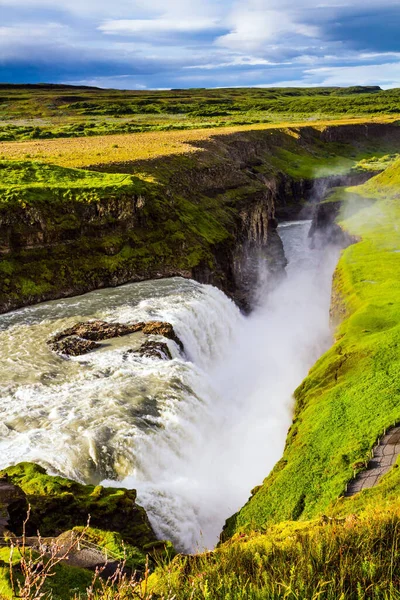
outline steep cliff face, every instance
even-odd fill
[[[252,302],[251,294],[256,285],[260,263],[267,264],[274,277],[283,271],[285,259],[276,227],[277,220],[310,217],[313,204],[320,199],[330,187],[345,183],[353,183],[369,174],[347,173],[352,163],[348,156],[367,146],[369,153],[379,144],[389,146],[400,139],[400,127],[377,125],[373,126],[330,127],[321,131],[310,127],[299,130],[262,130],[215,136],[211,141],[199,142],[195,153],[160,158],[156,160],[93,165],[90,172],[115,173],[141,176],[139,192],[103,194],[102,199],[79,201],[68,188],[63,200],[54,202],[37,188],[32,200],[16,199],[9,204],[0,203],[0,310],[4,311],[44,300],[82,293],[97,288],[146,279],[178,275],[217,285],[248,309]],[[331,161],[345,155],[345,166],[335,176],[325,176]],[[318,178],[323,163],[326,171]]]
[[[63,204],[44,203],[40,206],[28,206],[20,204],[0,211],[0,253],[4,255],[23,250],[44,247],[50,248],[66,242],[72,242],[86,236],[95,238],[118,232],[124,232],[144,225],[145,221],[144,209],[146,202],[146,197],[139,195],[122,195],[117,198],[107,198],[100,203],[86,204],[66,200]]]

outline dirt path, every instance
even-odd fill
[[[400,453],[400,425],[390,429],[381,439],[377,445],[373,448],[373,457],[369,462],[366,469],[358,474],[349,484],[346,491],[345,496],[351,496],[365,489],[371,488],[376,485],[384,474],[386,474],[395,463]]]

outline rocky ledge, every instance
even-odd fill
[[[53,336],[47,343],[54,352],[66,356],[79,356],[101,347],[101,341],[113,338],[120,337],[139,332],[148,335],[155,335],[170,339],[176,343],[182,352],[184,348],[183,344],[176,334],[173,327],[170,323],[159,321],[140,322],[131,324],[112,323],[99,320],[93,321],[81,322]],[[142,356],[146,356],[171,359],[172,357],[167,344],[159,342],[147,341],[136,351],[131,351],[137,353]]]
[[[59,553],[64,554],[67,547],[72,546],[70,538],[77,535],[82,539],[81,548],[75,548],[71,556],[68,560],[68,564],[94,570],[97,567],[106,564],[116,567],[125,555],[127,567],[131,570],[143,570],[146,563],[146,555],[154,559],[164,551],[173,552],[170,542],[160,542],[156,537],[144,509],[136,503],[136,491],[125,489],[86,485],[61,477],[48,475],[45,469],[33,463],[21,463],[0,471],[0,545],[6,545],[11,538],[16,546],[23,542],[34,549],[44,544],[50,547],[56,543]],[[23,524],[27,517],[28,505],[31,512],[25,528],[25,539],[22,541]],[[86,526],[90,515],[90,527]],[[42,538],[37,537],[38,530]]]

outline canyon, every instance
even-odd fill
[[[91,290],[130,282],[179,275],[215,285],[235,299],[242,308],[251,309],[251,290],[256,287],[254,266],[261,254],[269,263],[271,272],[279,276],[285,266],[285,258],[276,228],[278,221],[312,216],[314,205],[333,187],[363,182],[375,172],[354,168],[359,157],[392,150],[398,142],[399,128],[394,124],[366,124],[251,131],[214,136],[208,141],[198,141],[192,154],[121,163],[93,164],[90,170],[97,173],[140,174],[136,192],[113,191],[109,198],[106,191],[100,200],[83,202],[74,199],[73,187],[61,200],[45,200],[52,189],[35,187],[26,200],[14,200],[2,206],[0,212],[0,246],[2,258],[0,285],[0,308],[2,312],[41,301],[84,293]]]
[[[388,309],[391,319],[375,315],[373,325],[368,315],[377,299],[362,304],[364,288],[385,285],[368,254],[371,275],[365,274],[356,254],[376,241],[368,210],[385,232],[392,221],[389,207],[375,200],[386,194],[398,166],[364,168],[361,161],[397,151],[400,141],[400,128],[394,124],[362,124],[225,133],[197,143],[194,153],[148,160],[90,165],[89,172],[139,177],[136,192],[119,191],[92,202],[77,201],[71,194],[64,202],[50,202],[36,194],[1,207],[0,230],[2,260],[0,295],[3,372],[2,474],[38,502],[46,485],[57,512],[63,504],[61,488],[78,489],[82,501],[79,523],[71,518],[48,534],[57,535],[64,529],[83,524],[83,512],[91,502],[96,510],[116,494],[123,505],[125,495],[145,526],[146,539],[138,541],[112,526],[112,514],[95,520],[96,527],[109,527],[139,549],[138,568],[143,568],[144,553],[165,538],[184,554],[214,548],[222,529],[221,541],[238,545],[280,523],[310,523],[326,510],[325,523],[344,523],[350,500],[342,496],[357,464],[362,464],[383,428],[397,424],[396,393],[380,396],[392,370],[378,358],[370,381],[386,410],[365,401],[353,407],[350,400],[362,377],[353,371],[360,360],[368,378],[375,345],[369,334],[394,334],[395,308]],[[49,345],[74,337],[93,344],[68,360],[50,351]],[[90,329],[115,329],[101,345],[91,339]],[[389,239],[397,253],[396,233],[391,232],[378,251],[386,253]],[[348,210],[347,197],[360,195],[357,210]],[[148,342],[159,354],[140,352]],[[29,464],[7,467],[26,459],[41,466]],[[196,572],[195,556],[187,567]],[[49,520],[46,505],[41,516]],[[364,277],[354,274],[355,264]],[[395,294],[388,306],[396,306]],[[332,324],[339,326],[333,338]]]

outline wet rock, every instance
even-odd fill
[[[70,336],[77,336],[83,339],[93,341],[101,341],[107,339],[128,335],[142,330],[145,325],[146,324],[141,322],[130,325],[117,323],[111,323],[99,320],[96,321],[80,322],[73,326],[56,335],[53,339],[54,343]]]
[[[105,340],[117,337],[120,337],[134,333],[141,332],[147,335],[158,335],[173,340],[179,347],[182,352],[184,348],[182,341],[177,336],[172,325],[167,322],[158,321],[140,322],[132,324],[111,323],[99,320],[93,321],[81,322],[57,334],[47,342],[52,350],[60,354],[67,356],[77,356],[82,355],[100,346],[99,342]],[[158,352],[163,345],[162,353],[171,358],[170,353],[166,344],[159,344]],[[142,347],[144,347],[142,355],[147,356],[151,349],[150,344],[146,342]],[[152,356],[156,356],[156,349],[154,345]]]
[[[49,344],[52,350],[59,354],[67,356],[78,356],[83,355],[100,346],[101,345],[96,342],[84,339],[76,335],[72,335],[72,336],[61,339],[59,341],[55,341],[51,340]]]
[[[154,321],[149,322],[145,323],[142,329],[143,333],[150,335],[159,335],[172,340],[177,344],[183,352],[184,348],[182,341],[176,335],[173,327],[170,323],[166,322]]]
[[[167,344],[163,342],[153,341],[147,341],[141,345],[139,349],[135,350],[128,350],[126,355],[131,354],[135,354],[143,357],[154,358],[165,360],[172,360],[172,356]]]

